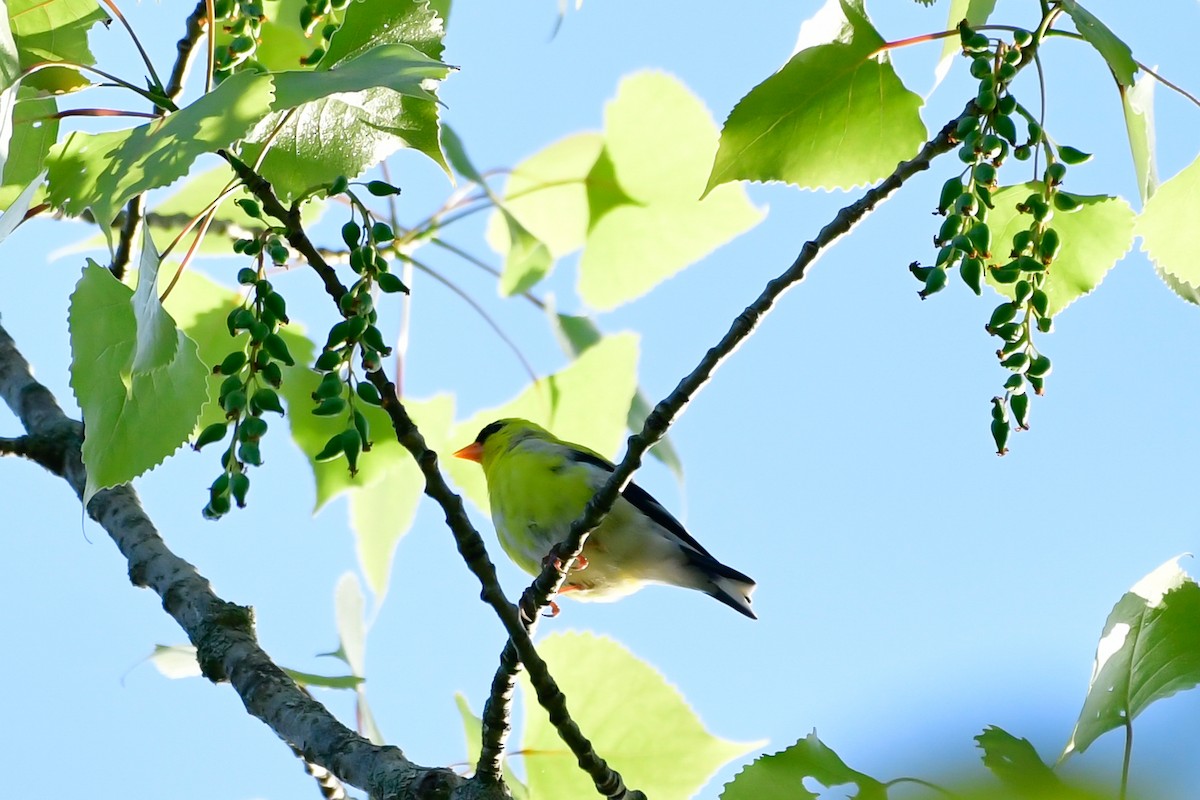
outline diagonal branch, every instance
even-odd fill
[[[973,102],[923,146],[915,157],[898,165],[891,175],[864,193],[857,201],[841,209],[815,238],[805,243],[793,263],[781,274],[770,281],[755,300],[736,317],[724,337],[704,355],[697,367],[648,415],[641,433],[630,436],[625,456],[603,486],[589,501],[581,517],[573,523],[566,539],[554,548],[557,559],[547,559],[547,565],[521,596],[520,608],[530,627],[562,585],[574,559],[580,555],[589,534],[598,527],[641,464],[644,454],[661,439],[689,402],[774,307],[785,292],[803,280],[807,270],[821,255],[913,176],[929,167],[933,159],[954,147],[952,135],[961,119],[978,114]],[[503,748],[510,729],[510,705],[516,678],[523,660],[511,641],[505,645],[483,714],[483,743],[476,774],[494,776],[500,774]]]
[[[449,797],[500,800],[502,792],[481,782],[469,782],[446,769],[421,767],[407,760],[398,748],[377,746],[342,725],[320,704],[301,691],[258,645],[253,629],[252,610],[220,599],[194,567],[171,552],[145,513],[132,487],[124,486],[99,492],[88,505],[88,514],[104,528],[128,561],[130,579],[135,585],[152,588],[162,599],[164,608],[179,623],[197,649],[197,657],[204,675],[213,681],[229,681],[250,713],[267,724],[278,736],[301,752],[306,760],[319,764],[376,797],[391,800],[426,800]],[[39,462],[59,476],[81,497],[87,476],[81,460],[82,424],[65,416],[51,392],[33,378],[30,368],[6,330],[0,325],[0,396],[19,418],[30,440],[57,442],[59,456]]]
[[[383,408],[390,418],[399,443],[411,453],[425,477],[425,494],[440,505],[461,556],[482,586],[481,597],[499,617],[520,660],[527,668],[538,698],[562,739],[576,757],[580,766],[592,779],[599,793],[614,800],[645,800],[641,791],[628,789],[620,776],[595,751],[590,742],[571,718],[564,695],[551,675],[545,661],[538,655],[518,610],[505,596],[481,536],[469,520],[461,499],[448,485],[438,466],[437,454],[430,449],[400,400],[395,387],[381,370],[368,373],[369,380],[380,392]],[[332,268],[306,234],[297,207],[287,208],[279,200],[268,181],[231,153],[220,151],[250,192],[260,201],[264,212],[283,223],[288,242],[299,252],[323,281],[327,293],[337,302],[347,291]],[[490,774],[482,777],[481,785],[502,787],[498,777]]]

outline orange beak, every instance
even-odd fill
[[[453,453],[454,457],[460,458],[476,462],[481,463],[483,451],[483,445],[478,442],[473,442]]]

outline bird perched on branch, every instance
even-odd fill
[[[483,427],[475,441],[453,455],[480,463],[486,476],[492,517],[503,549],[526,572],[537,575],[554,546],[565,539],[572,524],[615,469],[612,463],[586,447],[560,440],[543,428],[524,419],[507,418]],[[629,483],[599,527],[590,534],[561,591],[581,600],[611,601],[629,594],[650,582],[700,590],[749,617],[756,618],[749,601],[755,584],[751,578],[719,562],[653,497],[634,483]]]

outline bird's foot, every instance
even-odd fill
[[[547,610],[541,615],[545,618],[553,618],[558,616],[560,612],[560,608],[554,600],[549,601]]]
[[[563,562],[561,558],[552,553],[543,558],[543,565],[549,564],[553,564],[556,570],[563,571]],[[581,555],[575,558],[570,571],[575,572],[584,570],[588,567],[589,563],[588,559]]]

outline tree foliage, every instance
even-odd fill
[[[1100,18],[1072,0],[1029,3],[1039,23],[1027,29],[992,19],[994,2],[952,2],[944,28],[890,42],[874,27],[863,0],[832,0],[803,27],[795,55],[733,104],[723,124],[681,80],[657,70],[626,75],[603,111],[603,127],[551,142],[497,179],[468,155],[477,133],[444,126],[439,91],[455,70],[442,59],[449,4],[417,0],[220,0],[196,5],[165,81],[146,57],[144,86],[104,72],[88,48],[88,30],[120,11],[96,0],[11,1],[0,21],[0,240],[32,216],[56,214],[96,225],[109,263],[88,259],[70,299],[71,384],[86,426],[82,431],[44,397],[13,341],[0,329],[0,391],[26,428],[26,436],[0,440],[0,452],[31,458],[67,480],[127,556],[134,583],[155,587],[193,645],[162,647],[153,656],[164,674],[224,680],[306,761],[378,797],[579,797],[594,789],[611,797],[690,797],[723,765],[756,749],[710,733],[665,678],[614,641],[580,633],[531,639],[535,621],[565,577],[552,560],[516,604],[503,595],[480,537],[444,476],[481,509],[488,504],[478,470],[436,460],[496,417],[524,416],[611,455],[633,433],[619,467],[561,547],[568,564],[648,451],[682,478],[683,464],[666,435],[673,420],[820,254],[922,170],[943,175],[940,196],[917,199],[935,210],[934,252],[911,254],[923,300],[948,289],[956,272],[971,293],[1000,296],[984,320],[1004,376],[985,425],[1002,456],[1013,431],[1029,429],[1031,396],[1042,395],[1052,370],[1041,344],[1063,309],[1086,298],[1138,240],[1168,287],[1196,303],[1197,162],[1159,185],[1154,157],[1151,83],[1158,78]],[[217,520],[252,502],[283,421],[312,470],[318,508],[346,493],[361,572],[378,600],[389,590],[395,550],[426,494],[441,507],[463,558],[509,640],[480,714],[458,699],[473,764],[471,777],[417,765],[383,745],[366,697],[364,601],[357,578],[343,577],[337,593],[339,675],[278,669],[257,646],[249,613],[221,599],[156,536],[125,486],[189,443],[213,465],[204,516]],[[405,302],[417,271],[446,284],[496,325],[472,298],[424,260],[435,249],[480,264],[453,239],[458,219],[488,211],[486,239],[503,263],[493,276],[500,296],[539,307],[569,361],[500,406],[469,412],[449,393],[418,400],[402,392],[406,334],[385,336],[379,308]],[[867,187],[803,244],[794,263],[773,280],[669,396],[653,406],[637,378],[638,336],[605,331],[598,314],[631,303],[758,224],[767,212],[752,202],[742,182],[782,182],[804,190]],[[1172,559],[1119,599],[1103,630],[1083,709],[1059,762],[1117,728],[1131,741],[1134,720],[1149,704],[1200,683],[1197,584]],[[1122,101],[1142,209],[1114,193],[1080,194],[1062,186],[1090,157],[1048,132],[1037,81],[1040,51],[1061,38],[1095,49]],[[723,791],[724,798],[816,797],[811,787],[852,784],[859,798],[886,797],[919,779],[880,780],[850,767],[812,732],[795,744],[747,763]],[[977,738],[983,763],[1010,797],[1105,796],[1110,790],[1065,776],[1024,740],[990,725]],[[891,62],[895,50],[939,45],[975,83],[959,114],[926,129],[920,95],[906,86]],[[414,151],[462,183],[426,220],[402,225],[393,201],[404,185],[377,168],[400,149]],[[142,122],[60,133],[63,118],[123,116],[118,110],[83,108],[76,98],[104,82],[149,107]],[[565,313],[536,294],[562,262],[577,255],[579,310]],[[289,269],[326,295],[330,323],[293,319]],[[352,732],[301,691],[311,686],[354,692],[357,718]],[[506,747],[517,674],[527,677],[520,744]],[[192,267],[211,255],[240,258],[238,268],[214,283]],[[510,748],[527,754],[523,777],[507,761]],[[1127,746],[1119,791],[1123,796],[1131,762]],[[972,783],[963,796],[994,793]]]

